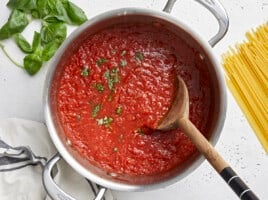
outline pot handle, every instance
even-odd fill
[[[217,20],[219,25],[219,29],[216,35],[212,37],[209,41],[209,44],[213,47],[223,38],[227,31],[229,26],[229,19],[227,14],[225,10],[221,4],[218,0],[194,0],[199,3],[209,10],[215,17]],[[165,12],[170,13],[174,5],[177,0],[168,0],[163,10]]]
[[[54,181],[52,177],[52,171],[55,165],[61,158],[60,154],[58,153],[48,161],[44,168],[43,173],[43,184],[49,196],[54,200],[76,200],[75,198],[69,195],[62,190]],[[94,200],[101,200],[104,195],[106,188],[100,188],[100,189]]]

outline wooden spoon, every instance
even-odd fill
[[[215,149],[189,119],[189,99],[188,90],[186,85],[182,78],[178,76],[175,86],[176,93],[172,104],[169,110],[166,115],[159,123],[157,129],[164,131],[179,127],[191,140],[195,145],[200,152],[204,155],[207,160],[221,176],[233,190],[237,194],[240,199],[245,200],[255,200],[259,199],[243,181],[235,172],[230,166],[220,155]]]

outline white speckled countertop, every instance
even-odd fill
[[[230,93],[228,93],[228,101],[227,116],[221,136],[216,146],[217,149],[235,169],[238,173],[262,199],[268,199],[267,185],[268,175],[268,157],[260,145],[254,133]],[[21,69],[13,65],[0,50],[0,119],[11,117],[16,117],[40,121],[44,121],[43,113],[42,98],[43,87],[45,76],[49,63],[44,66],[37,75],[31,77]],[[147,192],[113,192],[118,200],[128,199],[151,200],[159,199],[172,200],[179,199],[188,200],[209,200],[222,199],[226,200],[237,199],[235,195],[224,182],[210,166],[206,161],[197,170],[181,181],[166,188]],[[231,46],[238,42],[242,42],[246,31],[268,21],[268,0],[220,0],[227,11],[230,21],[230,25],[228,33],[222,41],[214,47],[214,52],[219,60],[222,53],[226,51],[230,45]],[[207,41],[217,30],[217,25],[216,21],[208,11],[192,0],[180,0],[176,4],[171,14],[187,23],[202,35]],[[134,6],[161,10],[165,4],[166,0],[89,0],[72,0],[83,8],[89,18],[105,11],[117,8]],[[12,53],[13,57],[17,58],[18,62],[22,62],[22,55],[13,42],[9,41],[4,41],[7,50]],[[9,11],[6,6],[7,0],[0,2],[0,27],[4,24],[9,15]],[[32,37],[32,31],[39,28],[39,23],[34,22],[25,30],[25,34],[30,38]]]

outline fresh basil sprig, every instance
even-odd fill
[[[14,41],[23,52],[27,54],[23,60],[24,68],[31,76],[38,72],[44,62],[49,60],[55,53],[65,39],[67,34],[67,28],[66,24],[75,25],[80,25],[85,22],[87,18],[83,10],[68,0],[9,0],[7,5],[12,11],[8,21],[0,28],[0,40],[11,38],[13,36]],[[30,45],[28,41],[25,39],[21,33],[28,24],[30,18],[41,19],[42,25],[40,32],[35,32],[32,44]]]
[[[42,25],[41,34],[36,33],[32,44],[34,51],[33,53],[29,55],[24,58],[24,67],[27,72],[31,75],[33,75],[38,72],[41,67],[43,62],[49,60],[55,53],[61,44],[65,39],[67,34],[67,28],[65,23],[60,22],[58,23],[54,23],[50,24],[46,23]]]

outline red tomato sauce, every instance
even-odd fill
[[[175,130],[164,133],[155,133],[147,134],[148,130],[143,127],[155,128],[160,120],[168,110],[173,97],[174,90],[173,85],[175,75],[179,74],[185,81],[189,89],[190,101],[190,119],[201,131],[205,131],[210,110],[211,98],[210,81],[206,67],[198,52],[192,48],[183,40],[162,28],[140,24],[136,24],[119,26],[103,30],[85,40],[79,48],[68,60],[61,76],[57,97],[57,104],[58,116],[68,139],[74,149],[84,158],[106,171],[120,174],[137,175],[152,175],[166,172],[177,167],[191,157],[196,151],[195,147],[187,137],[179,130]]]

